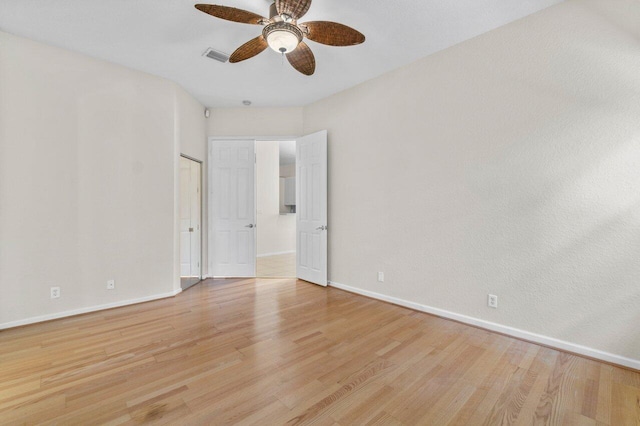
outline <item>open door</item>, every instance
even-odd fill
[[[256,220],[255,197],[255,140],[241,140],[227,141],[211,140],[209,150],[209,174],[210,178],[209,193],[209,215],[210,220],[209,243],[210,252],[209,261],[210,274],[215,277],[254,277],[256,270]]]
[[[296,266],[298,278],[323,286],[327,286],[327,156],[327,131],[325,130],[298,139],[296,149],[296,204],[296,235],[297,243]]]
[[[181,156],[180,161],[180,272],[181,286],[183,290],[192,286],[201,280],[201,196],[200,192],[201,178],[201,164],[194,160]]]

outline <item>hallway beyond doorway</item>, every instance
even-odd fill
[[[278,255],[266,256],[257,258],[257,277],[274,277],[281,278],[296,277],[296,253],[287,253]]]

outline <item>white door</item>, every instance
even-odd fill
[[[189,191],[190,195],[191,237],[191,282],[194,283],[200,281],[202,276],[201,271],[201,163],[190,160],[190,187]]]
[[[201,196],[200,192],[201,178],[201,164],[197,162],[184,157],[180,157],[180,269],[181,285],[184,290],[201,280],[201,234]]]
[[[211,275],[218,277],[254,277],[256,264],[255,171],[255,140],[225,141],[211,140],[209,150],[209,174],[210,178],[209,193],[209,215],[210,220],[209,245],[210,250],[209,265]]]
[[[180,276],[182,281],[191,276],[191,234],[190,230],[191,226],[190,197],[189,191],[191,171],[190,168],[190,161],[184,157],[180,157]]]
[[[305,136],[297,141],[296,150],[296,165],[297,169],[296,178],[296,230],[297,248],[296,257],[298,278],[323,286],[327,286],[327,157],[327,130]]]

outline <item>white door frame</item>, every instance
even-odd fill
[[[214,136],[207,137],[207,152],[212,141],[231,141],[236,140],[240,141],[244,140],[265,141],[297,141],[301,136],[294,136],[288,135],[290,136]],[[254,241],[254,252],[257,253],[257,236]],[[214,276],[209,269],[206,278],[214,278]],[[207,255],[211,256],[211,247],[208,247]],[[254,203],[254,207],[257,209],[257,198]],[[254,191],[254,197],[257,197],[257,193]],[[255,178],[254,179],[254,185],[256,185]],[[208,215],[207,211],[207,220],[209,220]],[[208,223],[208,227],[212,225]],[[207,259],[208,265],[209,263],[209,259]],[[257,217],[257,211],[256,212],[256,219]]]
[[[207,144],[207,150],[209,150],[209,147],[212,141],[225,141],[242,140],[267,141],[296,141],[306,135],[296,136],[292,136],[287,136],[214,136],[208,137]],[[254,241],[254,252],[258,253],[257,252],[257,237]],[[213,274],[209,270],[207,277],[213,278]],[[211,255],[211,246],[208,251],[210,257]],[[257,208],[257,204],[254,202],[254,208],[258,209]],[[254,173],[254,185],[256,184],[255,181],[256,178]],[[256,197],[256,193],[254,191],[254,197]],[[257,217],[257,210],[256,212],[256,219]],[[209,223],[208,226],[212,226]],[[208,211],[207,216],[208,218]],[[297,233],[296,238],[297,240]]]
[[[200,237],[200,256],[199,263],[200,265],[198,278],[201,280],[205,277],[202,273],[203,267],[203,240],[202,236],[203,230],[203,216],[204,212],[203,195],[203,180],[204,176],[203,167],[203,161],[197,159],[182,153],[181,152],[180,157],[193,161],[200,164],[200,190],[199,194],[200,214],[200,227],[199,231]]]

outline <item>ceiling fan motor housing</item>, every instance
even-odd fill
[[[275,1],[271,4],[270,9],[269,17],[272,21],[276,16],[277,18],[279,15],[277,11]]]

